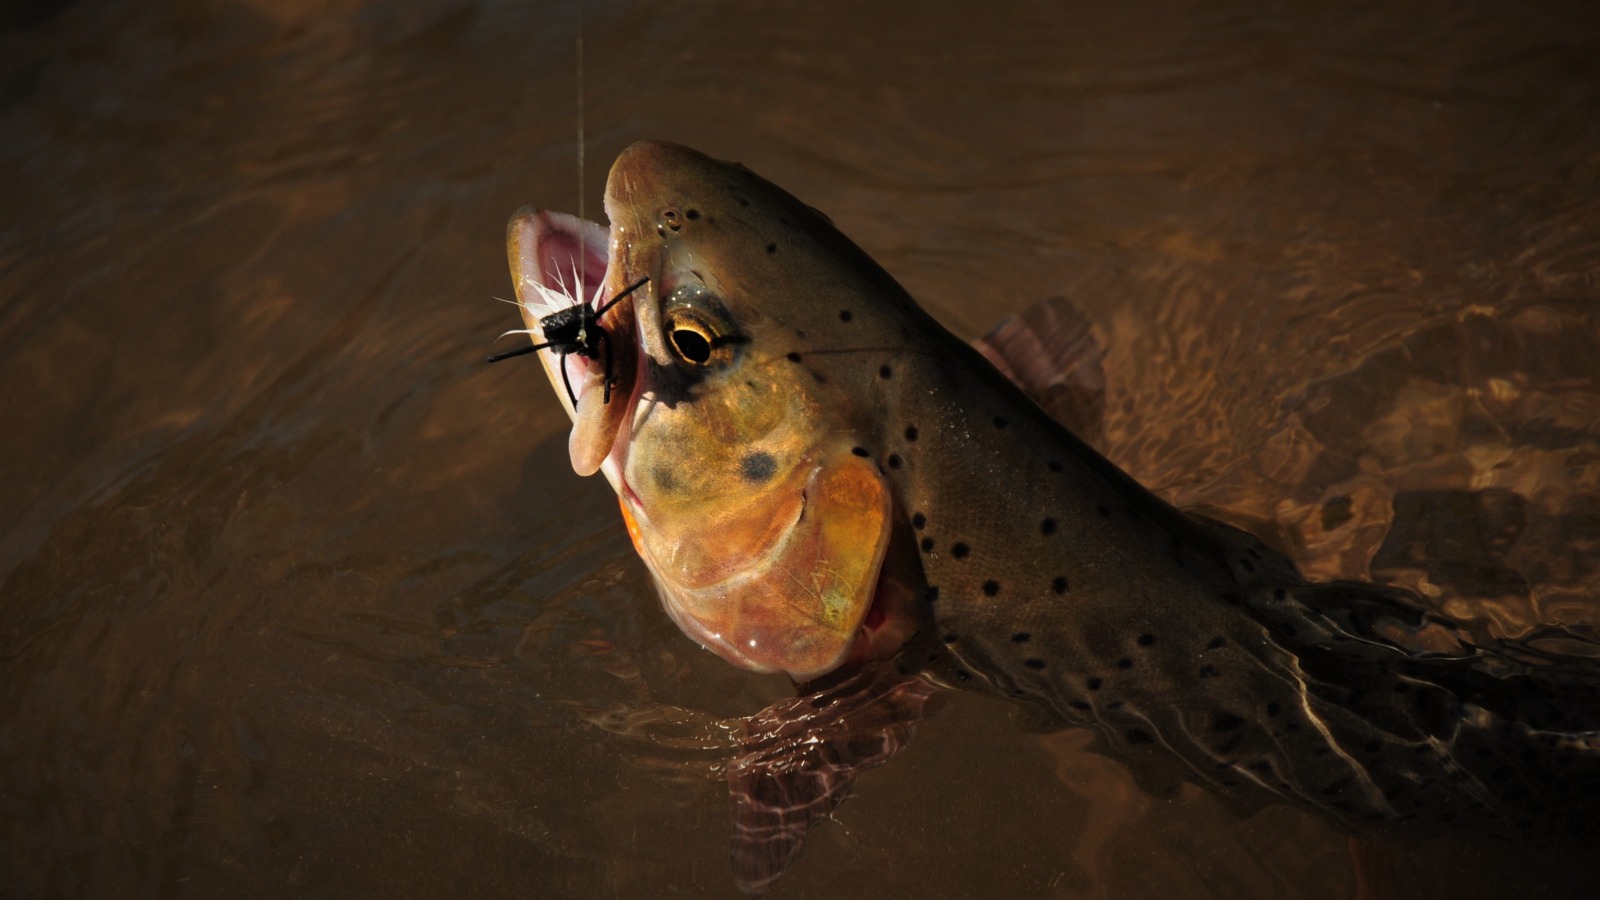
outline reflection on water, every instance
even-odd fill
[[[1375,580],[1408,588],[1456,620],[1481,621],[1488,634],[1523,638],[1543,623],[1600,624],[1600,405],[1600,305],[1594,298],[1542,297],[1530,301],[1471,307],[1407,329],[1351,369],[1314,381],[1284,399],[1282,418],[1254,455],[1207,484],[1174,491],[1180,502],[1225,515],[1292,548],[1304,571],[1321,579]],[[1568,643],[1565,652],[1595,652]]]
[[[731,895],[725,772],[734,721],[787,695],[786,682],[743,674],[692,647],[660,613],[604,487],[569,473],[564,418],[537,370],[481,366],[491,337],[510,326],[501,229],[516,206],[576,207],[572,43],[578,11],[489,2],[146,4],[81,1],[4,19],[0,156],[9,214],[0,226],[0,526],[0,862],[17,894],[339,895]],[[1086,315],[1103,355],[1102,446],[1150,485],[1274,540],[1317,577],[1360,576],[1404,585],[1497,633],[1596,622],[1600,391],[1594,274],[1600,262],[1600,23],[1586,5],[1409,4],[1407,9],[1151,3],[958,9],[590,3],[585,11],[589,209],[609,158],[634,138],[667,137],[748,162],[827,212],[954,329],[971,336],[1039,298],[1064,294]],[[1148,795],[1076,733],[1030,736],[1006,707],[957,694],[892,763],[862,775],[774,895],[1349,896],[1354,878],[1343,838],[1303,813],[1274,808],[1242,822],[1193,787]],[[1389,891],[1496,896],[1534,884],[1526,861],[1423,847],[1378,860]]]

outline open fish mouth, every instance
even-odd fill
[[[570,215],[524,207],[515,213],[508,224],[507,245],[518,305],[527,328],[512,332],[530,334],[556,393],[573,421],[568,450],[574,470],[585,477],[603,469],[614,486],[619,486],[621,455],[625,450],[627,412],[641,383],[635,324],[637,316],[628,285],[616,283],[608,264],[610,234],[606,227]]]

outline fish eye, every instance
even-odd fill
[[[724,343],[717,334],[714,326],[692,310],[680,309],[669,314],[667,325],[668,343],[679,359],[695,367],[704,367],[716,361]]]
[[[696,365],[705,365],[711,360],[711,346],[710,339],[694,326],[675,327],[670,333],[669,338],[678,355],[685,360]]]
[[[676,288],[666,297],[662,314],[663,335],[668,349],[681,365],[693,369],[705,369],[730,365],[735,361],[737,347],[750,340],[738,332],[737,326],[720,301],[700,283],[692,282]]]

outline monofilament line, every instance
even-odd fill
[[[577,0],[577,25],[575,45],[577,132],[577,161],[578,219],[587,221],[584,198],[585,192],[585,130],[583,0]],[[586,285],[586,254],[580,254],[580,285]]]

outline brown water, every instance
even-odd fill
[[[563,415],[536,365],[482,365],[494,335],[516,325],[501,240],[506,216],[523,203],[577,211],[575,6],[482,2],[39,3],[0,13],[0,423],[0,892],[16,896],[731,896],[724,759],[732,721],[788,694],[787,682],[738,672],[684,640],[661,612],[604,484],[569,472]],[[1104,447],[1167,496],[1243,523],[1294,551],[1309,572],[1402,582],[1497,633],[1600,619],[1600,20],[1591,3],[1225,4],[973,4],[595,3],[584,8],[585,210],[594,217],[608,160],[633,139],[662,136],[745,162],[827,212],[952,328],[971,337],[1038,298],[1065,294],[1087,314],[1105,350]],[[1356,881],[1344,839],[1305,813],[1277,808],[1240,822],[1198,789],[1148,797],[1078,732],[1028,735],[999,703],[952,695],[902,756],[865,775],[774,896],[1350,897]],[[1379,886],[1397,895],[1504,896],[1545,876],[1517,855],[1469,860],[1437,847],[1392,856]]]

